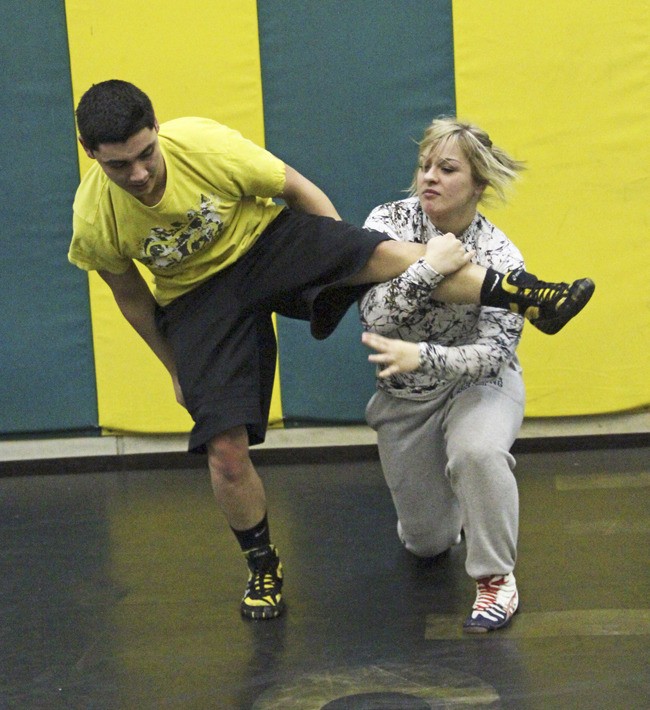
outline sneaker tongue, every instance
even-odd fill
[[[272,548],[268,545],[263,546],[255,548],[245,551],[245,556],[250,559],[256,559],[272,554]]]
[[[255,548],[245,553],[248,563],[258,569],[261,567],[274,560],[273,549],[269,546],[263,546],[265,547]]]
[[[526,271],[523,267],[517,269],[512,271],[508,276],[507,281],[515,286],[532,288],[536,284],[540,282],[535,275]]]

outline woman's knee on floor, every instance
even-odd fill
[[[461,528],[460,518],[456,519],[440,520],[439,524],[426,530],[409,529],[405,531],[400,521],[398,521],[397,530],[399,539],[407,550],[418,557],[427,558],[436,556],[444,552],[458,542]]]

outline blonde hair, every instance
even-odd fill
[[[501,201],[506,201],[506,190],[517,178],[519,172],[525,169],[525,163],[509,156],[504,150],[493,144],[487,132],[473,124],[463,122],[451,117],[442,117],[432,121],[426,128],[422,139],[418,144],[418,164],[409,191],[410,195],[416,195],[416,182],[422,159],[430,154],[436,147],[445,145],[451,142],[459,147],[471,166],[472,176],[476,184],[492,190]],[[491,196],[484,191],[481,197],[481,202],[489,202]]]

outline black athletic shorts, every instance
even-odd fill
[[[366,290],[367,286],[345,287],[342,282],[362,269],[379,243],[389,238],[386,234],[362,229],[343,222],[285,209],[265,230],[250,250],[235,263],[157,312],[158,327],[171,343],[176,357],[179,379],[186,405],[195,423],[190,437],[189,451],[205,453],[207,443],[217,434],[240,425],[246,425],[251,445],[264,442],[268,419],[275,371],[277,346],[272,321],[273,311],[288,317],[310,321],[313,336],[321,340],[331,334],[349,308]]]

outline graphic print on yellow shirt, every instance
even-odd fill
[[[187,214],[187,221],[171,223],[172,230],[155,226],[144,240],[140,261],[148,267],[159,268],[165,268],[179,263],[185,258],[198,251],[211,242],[217,239],[223,228],[223,221],[219,215],[216,196],[208,196],[201,194],[200,210],[189,210]]]

